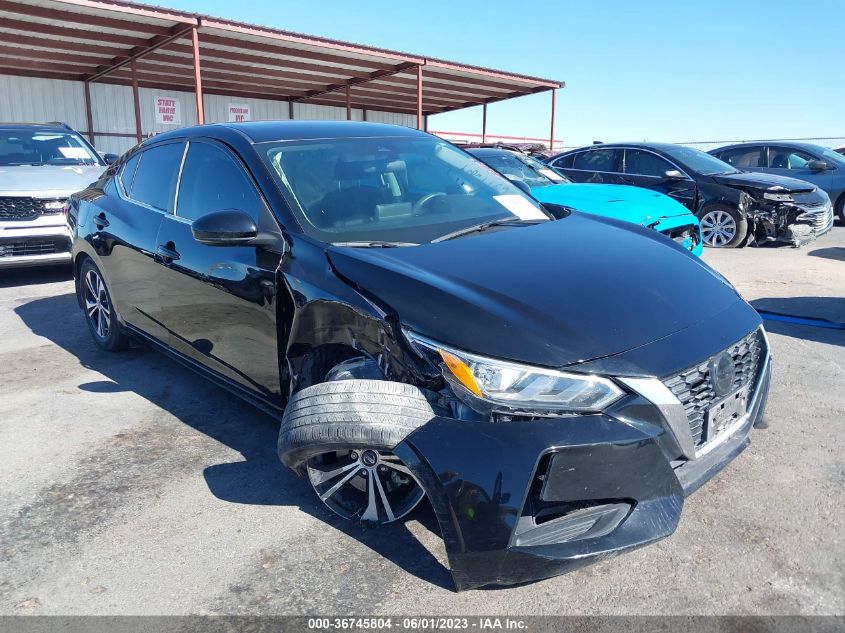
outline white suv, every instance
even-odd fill
[[[83,137],[65,124],[52,123],[48,124],[0,124],[0,269],[25,266],[70,263],[70,238],[63,209],[67,197],[97,180],[108,164],[118,157],[111,155],[101,157]]]

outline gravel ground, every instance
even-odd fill
[[[845,614],[845,516],[845,448],[841,431],[845,393],[838,388],[845,373],[845,332],[774,323],[768,324],[776,367],[768,409],[769,429],[755,431],[751,448],[687,502],[678,532],[658,544],[561,577],[509,589],[453,592],[443,549],[430,508],[421,506],[406,523],[373,530],[347,525],[323,508],[306,483],[283,470],[274,453],[277,423],[159,354],[141,349],[118,354],[99,353],[89,337],[67,273],[55,270],[0,273],[0,598],[0,614],[494,614]],[[785,247],[706,252],[704,257],[760,308],[845,321],[845,227],[840,227],[802,250]]]

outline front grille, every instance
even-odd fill
[[[816,236],[819,236],[827,232],[832,228],[834,220],[832,204],[828,203],[812,206],[806,205],[802,205],[803,212],[801,218],[809,221]]]
[[[712,387],[709,369],[711,358],[665,379],[664,383],[681,402],[685,408],[690,428],[696,447],[701,447],[706,411],[720,399]],[[737,390],[748,385],[752,385],[749,400],[754,399],[753,386],[762,369],[765,347],[765,340],[761,330],[757,329],[726,350],[733,358],[736,369],[733,390]]]
[[[30,197],[0,197],[0,220],[31,220],[43,215],[52,215],[62,213],[61,205],[56,208],[47,209],[46,205],[52,202],[51,206],[55,206],[55,203],[64,203],[63,199],[52,198],[46,199],[42,199]]]
[[[70,244],[68,238],[30,238],[21,240],[0,242],[0,258],[8,257],[31,256],[68,252],[70,249]]]

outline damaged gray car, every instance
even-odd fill
[[[547,161],[556,171],[576,182],[592,182],[635,185],[659,191],[676,199],[696,214],[701,222],[703,241],[709,247],[731,248],[770,242],[784,242],[800,246],[829,231],[833,224],[833,207],[827,193],[810,183],[778,175],[743,171],[707,153],[685,146],[657,143],[638,143],[634,144],[601,144],[552,157]]]

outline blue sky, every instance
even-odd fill
[[[837,136],[845,136],[845,0],[816,0],[810,2],[775,0],[629,1],[615,0],[536,2],[504,2],[472,0],[429,0],[425,2],[354,0],[251,0],[237,3],[221,0],[154,0],[157,4],[237,20],[565,81],[567,86],[558,93],[556,136],[572,147],[596,140],[660,140],[674,142]],[[550,95],[542,94],[488,106],[488,132],[548,138]],[[481,132],[480,107],[430,118],[431,129]]]

